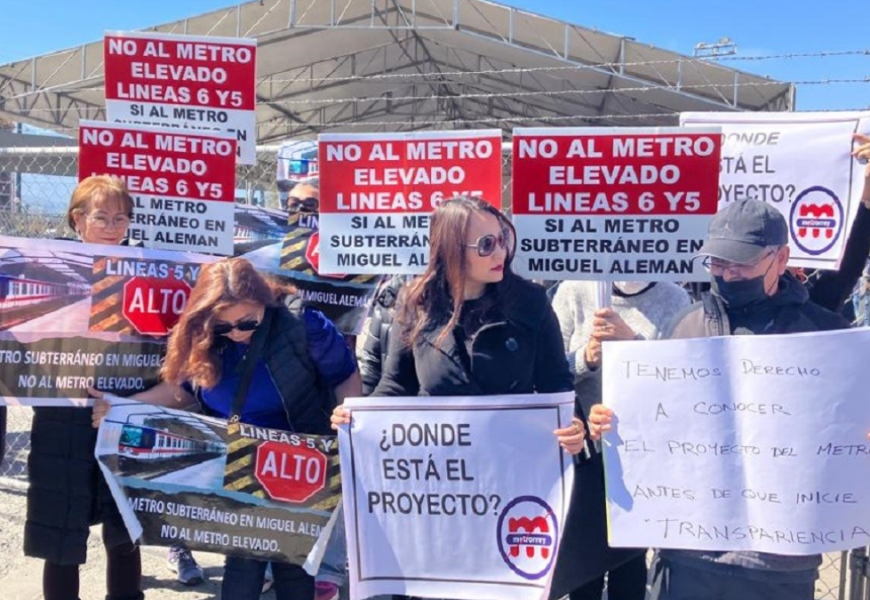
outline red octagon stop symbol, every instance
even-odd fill
[[[320,256],[319,247],[319,232],[315,230],[310,237],[306,247],[305,258],[317,274],[323,277],[334,278],[342,278],[346,276],[343,274],[321,274],[320,271],[319,260]]]
[[[168,278],[133,277],[123,285],[123,315],[138,332],[143,335],[161,336],[166,335],[179,319],[186,305],[191,289],[185,281]]]
[[[268,440],[258,447],[255,464],[255,477],[273,499],[296,503],[305,502],[325,487],[327,475],[327,457],[318,450],[301,446],[297,447]]]

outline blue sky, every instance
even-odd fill
[[[738,45],[738,56],[753,57],[787,54],[870,50],[870,37],[859,23],[867,19],[860,5],[835,0],[824,3],[776,0],[731,0],[727,2],[704,2],[702,12],[698,0],[630,0],[619,2],[580,0],[514,0],[508,4],[581,25],[632,37],[639,41],[691,55],[693,47],[700,42],[714,42],[727,35]],[[8,0],[0,11],[0,64],[100,39],[105,30],[126,30],[146,27],[234,5],[226,0],[30,0]],[[801,58],[748,61],[728,61],[728,66],[786,81],[817,81],[840,79],[865,79],[870,77],[870,54],[860,56]],[[797,94],[797,110],[857,109],[870,107],[870,82],[859,83],[800,85]]]

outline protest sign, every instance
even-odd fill
[[[86,404],[88,387],[127,394],[142,391],[156,385],[165,345],[158,337],[165,336],[183,311],[190,290],[203,264],[214,258],[200,255],[164,252],[131,247],[82,244],[70,241],[0,237],[0,404],[24,404],[38,406]]]
[[[235,142],[232,138],[173,130],[162,130],[82,120],[79,132],[79,180],[94,175],[115,175],[124,180],[135,203],[129,234],[131,240],[157,249],[206,252],[226,255],[232,253],[235,185]]]
[[[153,32],[112,32],[104,37],[104,51],[106,112],[108,120],[123,123],[231,133],[238,142],[237,151],[240,164],[256,164],[256,118],[255,111],[256,39],[187,36]]]
[[[570,424],[574,408],[573,393],[538,395],[468,397],[354,398],[344,403],[353,413],[352,425],[339,430],[340,453],[345,480],[344,501],[352,600],[361,600],[381,593],[436,598],[546,600],[573,484],[572,458],[559,447],[552,431]]]
[[[228,438],[226,421],[180,411],[117,399],[99,429],[96,456],[132,538],[148,545],[183,544],[186,548],[305,565],[341,496],[341,484],[335,438],[304,435],[235,423],[233,435]]]
[[[498,207],[501,201],[501,132],[497,130],[372,134],[322,134],[318,137],[320,180],[320,223],[322,239],[320,246],[320,273],[328,274],[414,274],[423,272],[428,261],[430,215],[442,201],[461,194],[479,197]]]
[[[342,333],[356,335],[360,333],[380,277],[376,275],[325,275],[321,273],[320,237],[319,224],[322,217],[315,213],[300,213],[291,214],[288,220],[286,233],[281,246],[279,265],[276,274],[292,283],[307,302],[322,312],[333,321]]]
[[[806,334],[747,336],[653,342],[606,343],[603,370],[604,403],[615,412],[615,428],[603,436],[610,546],[765,552],[789,555],[805,555],[844,550],[870,544],[870,481],[862,476],[870,453],[870,407],[862,374],[870,348],[870,329]]]
[[[870,112],[783,113],[690,113],[681,113],[681,122],[689,132],[696,127],[720,126],[723,133],[722,161],[719,188],[719,208],[740,199],[753,198],[768,202],[782,213],[789,225],[791,254],[790,265],[799,267],[829,269],[837,268],[863,190],[863,167],[850,156],[853,147],[852,136],[855,132],[870,134]]]
[[[513,130],[512,212],[518,238],[514,266],[519,274],[529,278],[602,280],[683,281],[701,279],[706,275],[691,260],[703,242],[709,220],[716,210],[716,190],[720,143],[718,132],[712,129],[689,133],[676,128],[523,128]]]

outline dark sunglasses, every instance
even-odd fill
[[[497,246],[507,249],[510,241],[510,235],[508,231],[504,231],[497,236],[493,234],[488,234],[483,236],[478,239],[476,244],[466,244],[465,247],[470,248],[476,248],[480,257],[487,257],[493,254]]]
[[[319,199],[315,197],[311,197],[301,198],[293,196],[288,196],[288,206],[290,211],[295,212],[306,212],[311,213],[318,212],[319,208]]]
[[[254,319],[249,319],[240,321],[234,324],[226,323],[219,323],[213,326],[212,330],[215,335],[226,335],[236,329],[242,332],[254,331],[259,325],[261,321]]]

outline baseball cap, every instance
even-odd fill
[[[772,246],[784,246],[788,244],[788,229],[785,219],[780,212],[767,203],[754,199],[744,199],[730,204],[714,216],[709,225],[707,238],[699,252],[699,256],[708,255],[730,262],[741,264],[751,264],[758,258],[765,248]]]

